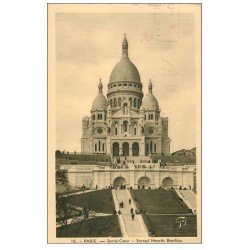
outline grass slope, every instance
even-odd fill
[[[196,215],[195,215],[189,214],[191,215],[185,215],[187,224],[184,226],[182,225],[179,229],[179,225],[176,221],[176,219],[180,216],[178,215],[143,215],[143,218],[148,229],[152,232],[152,236],[161,237],[196,237],[197,235],[197,228]]]
[[[108,190],[100,190],[87,193],[80,194],[74,195],[68,197],[68,203],[81,207],[89,207],[91,211],[92,210],[97,212],[106,213],[113,213],[114,208],[115,210],[114,202],[113,202],[111,190],[106,189]]]
[[[179,200],[178,196],[176,195],[175,191],[171,190],[150,190],[147,189],[143,190],[131,190],[131,191],[133,198],[137,197],[138,202],[142,209],[147,211],[147,213],[152,214],[185,214],[189,213],[189,210],[185,203]]]
[[[117,215],[113,215],[111,216],[107,216],[97,217],[79,222],[67,226],[67,230],[65,226],[58,228],[56,233],[58,238],[59,237],[122,237],[122,235],[120,229]]]

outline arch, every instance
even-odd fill
[[[150,187],[151,181],[149,177],[145,176],[141,177],[140,177],[138,181],[138,187],[142,188],[146,188]]]
[[[128,114],[128,107],[127,103],[124,103],[123,108],[123,112],[124,114]]]
[[[119,156],[119,143],[115,142],[114,144],[113,142],[113,156]]]
[[[130,97],[129,99],[130,107],[132,107],[132,98]]]
[[[170,177],[165,177],[162,181],[162,187],[168,189],[169,189],[174,186],[174,182],[172,178]]]
[[[137,103],[137,107],[139,110],[140,106],[140,100],[138,98]]]
[[[118,135],[118,123],[116,121],[114,125],[115,129],[115,135]]]
[[[121,97],[119,97],[118,100],[118,107],[121,107]]]
[[[132,145],[132,155],[135,156],[139,156],[139,143],[138,142],[134,142]]]
[[[136,107],[136,97],[134,100],[134,107]]]
[[[128,121],[124,121],[123,124],[123,132],[128,132]]]
[[[120,176],[118,177],[116,177],[113,182],[113,187],[116,188],[121,187],[121,185],[126,185],[126,179],[124,177]]]
[[[123,153],[122,151],[123,155],[124,156],[129,156],[129,143],[128,142],[124,142],[122,145],[122,147]]]

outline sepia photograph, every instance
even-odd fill
[[[202,237],[201,222],[201,192],[202,188],[201,173],[201,10],[201,4],[169,4],[47,4],[48,16],[48,243],[181,243],[201,243]]]

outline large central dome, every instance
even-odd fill
[[[136,67],[130,60],[128,57],[128,43],[126,37],[124,37],[122,45],[122,56],[120,61],[116,64],[111,73],[109,83],[111,83],[123,81],[127,81],[141,83],[140,80],[140,76],[138,71]]]
[[[110,83],[112,83],[122,81],[128,81],[140,83],[140,76],[138,71],[135,65],[127,58],[126,59],[122,58],[115,66],[112,71],[110,77]]]

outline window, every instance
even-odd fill
[[[149,120],[153,120],[153,114],[149,114],[148,117]]]
[[[117,101],[115,97],[114,102],[114,107],[117,107]]]
[[[128,110],[127,103],[125,103],[123,107],[123,112],[124,114],[128,114]]]
[[[122,84],[118,84],[118,86],[122,86]]]
[[[99,141],[98,147],[98,151],[101,151],[101,142]]]
[[[136,107],[136,99],[134,99],[134,107]]]
[[[132,84],[129,84],[129,86],[132,86]]]
[[[104,153],[105,144],[102,144],[102,150]]]
[[[93,117],[93,120],[95,120],[95,114],[91,117]]]
[[[136,135],[136,128],[134,128],[134,135]]]
[[[118,133],[118,128],[116,126],[115,131],[115,135],[119,134]]]
[[[98,114],[97,117],[98,120],[102,120],[102,114]]]
[[[121,98],[118,98],[118,107],[121,107]]]
[[[127,86],[127,83],[124,83],[123,86]]]
[[[130,106],[131,108],[132,106],[132,98],[129,98]]]
[[[117,87],[116,83],[114,86],[115,87]]]
[[[113,102],[112,104],[112,100],[111,98],[110,103],[111,109],[113,105],[112,106]]]
[[[154,151],[156,154],[156,144],[154,144]]]
[[[97,144],[95,144],[95,151],[97,151]]]
[[[124,132],[128,132],[128,122],[126,120],[123,124],[123,126]]]

